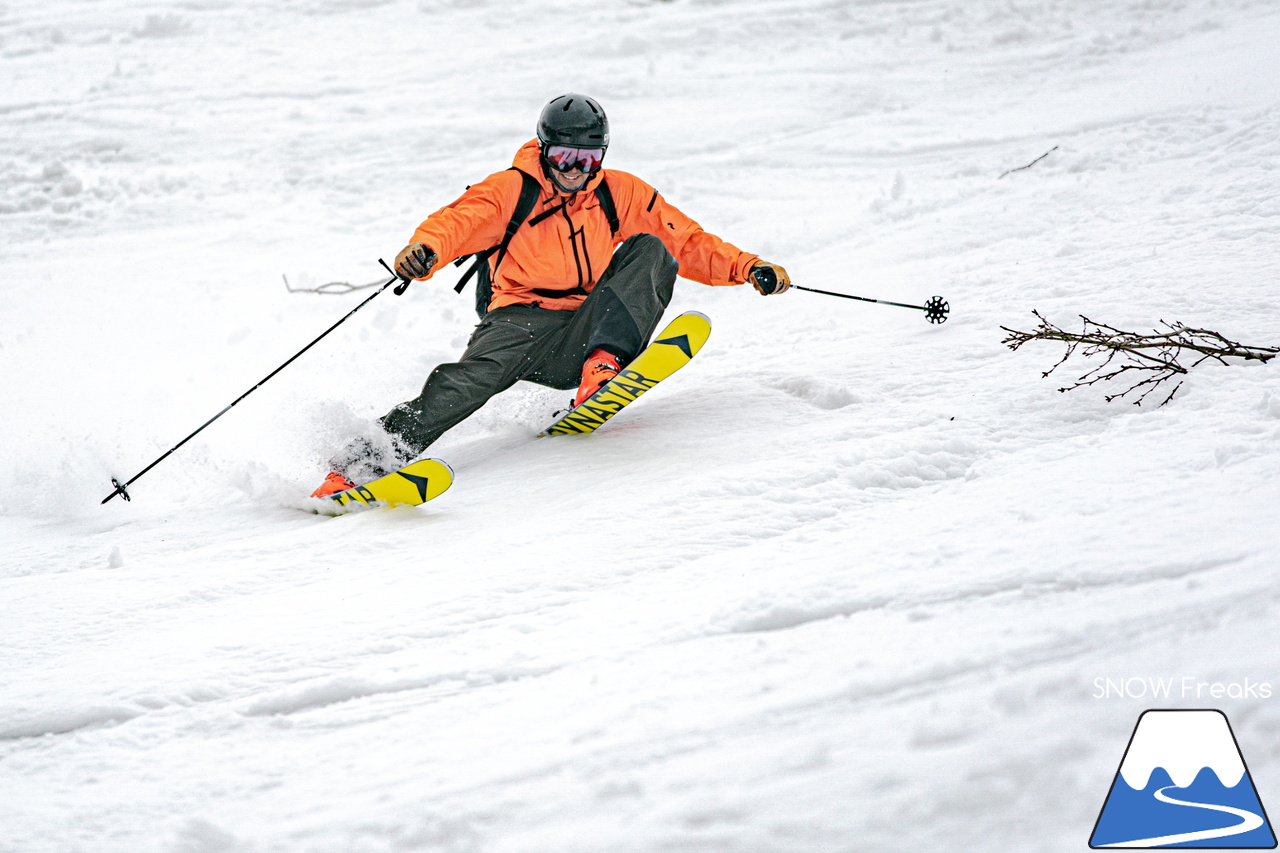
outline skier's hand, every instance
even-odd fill
[[[784,292],[792,285],[788,274],[784,268],[777,264],[762,261],[758,261],[752,268],[749,277],[756,290],[763,296],[776,295]]]
[[[406,247],[398,254],[394,266],[395,273],[407,282],[411,280],[424,278],[429,275],[437,260],[437,254],[423,243],[413,243]]]

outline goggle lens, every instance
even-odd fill
[[[575,167],[580,167],[583,172],[588,173],[594,172],[600,168],[605,153],[603,148],[579,148],[564,146],[555,145],[546,147],[545,156],[549,164],[558,171],[563,172],[569,171]]]

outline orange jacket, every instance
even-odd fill
[[[518,151],[513,166],[536,178],[542,190],[529,218],[518,229],[499,268],[489,309],[515,304],[537,304],[548,309],[577,310],[608,265],[617,244],[638,233],[656,234],[679,263],[681,276],[710,285],[743,284],[757,258],[712,235],[665,200],[652,187],[629,173],[602,168],[572,198],[565,210],[531,226],[530,221],[542,211],[560,204],[564,197],[543,174],[537,140],[531,140]],[[459,199],[429,216],[416,230],[410,242],[428,245],[440,257],[435,271],[456,258],[500,244],[519,198],[523,180],[517,172],[505,169],[470,187]],[[615,236],[593,190],[602,176],[608,183],[621,227]],[[534,289],[567,291],[564,297],[552,298],[534,293]],[[497,254],[489,260],[491,270]]]

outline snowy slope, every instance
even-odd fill
[[[1220,707],[1229,717],[1264,805],[1280,802],[1280,534],[1280,375],[1274,365],[1200,367],[1165,408],[1104,402],[1100,389],[1054,390],[1081,370],[1040,377],[1062,354],[1048,344],[1009,353],[999,327],[1031,328],[1033,308],[1067,326],[1079,315],[1139,330],[1178,320],[1258,345],[1280,345],[1278,11],[1250,0],[1121,3],[1002,0],[837,3],[803,0],[495,4],[486,0],[195,0],[179,4],[52,0],[0,6],[0,379],[0,470],[11,485],[0,505],[0,851],[1083,850],[1138,713],[1149,707]],[[432,448],[458,471],[455,489],[427,507],[321,519],[295,508],[348,432],[415,393],[432,366],[460,352],[474,317],[444,280],[382,297],[136,485],[132,504],[99,500],[271,370],[363,298],[289,294],[280,282],[372,281],[424,216],[512,158],[545,100],[568,89],[596,95],[614,124],[609,165],[639,174],[714,233],[787,266],[797,283],[917,304],[937,292],[951,301],[952,320],[932,327],[916,312],[795,292],[773,299],[681,281],[673,308],[710,314],[715,330],[696,362],[591,438],[533,440],[564,392],[513,388]],[[1095,678],[1272,684],[1270,695],[1096,698]]]

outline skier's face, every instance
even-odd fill
[[[580,169],[575,167],[567,172],[557,172],[556,175],[557,182],[562,190],[566,192],[575,192],[581,189],[585,184],[589,176]]]

